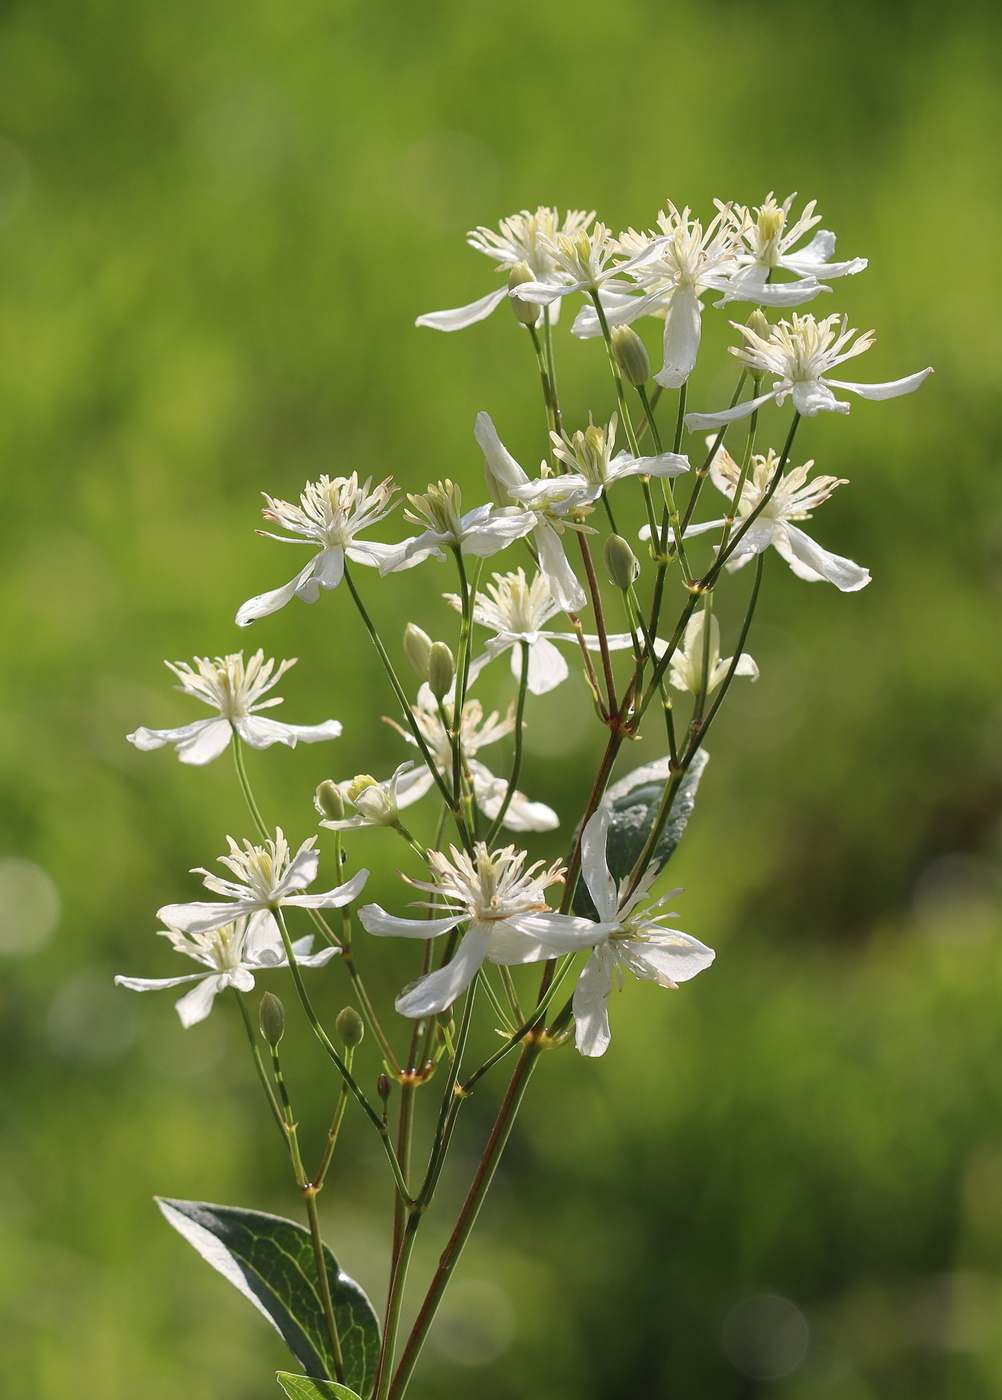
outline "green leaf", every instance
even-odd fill
[[[238,1288],[274,1325],[307,1375],[321,1380],[334,1374],[317,1282],[313,1249],[309,1231],[296,1223],[268,1213],[201,1202],[155,1198],[167,1221],[219,1272]],[[346,1381],[358,1396],[367,1396],[374,1381],[380,1341],[379,1322],[364,1291],[342,1271],[330,1250],[325,1246],[327,1273],[338,1330]]]
[[[629,875],[645,846],[661,803],[669,773],[670,759],[666,757],[634,770],[609,788],[602,802],[611,810],[607,842],[607,856],[610,872],[617,883]],[[696,791],[709,756],[705,750],[699,748],[674,797],[669,815],[651,858],[662,867],[675,851],[693,809]],[[578,884],[573,902],[573,911],[581,916],[594,918],[598,915],[582,879]]]
[[[286,1372],[277,1372],[277,1379],[290,1400],[359,1400],[358,1396],[346,1386],[334,1382],[314,1379]]]

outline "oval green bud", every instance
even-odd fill
[[[403,648],[408,661],[421,682],[428,681],[428,666],[432,643],[430,637],[421,629],[412,623],[408,623],[404,631]]]
[[[328,820],[337,821],[343,820],[345,811],[344,800],[339,788],[333,781],[328,779],[323,781],[316,789],[314,800],[314,804],[318,812]]]
[[[436,700],[444,700],[450,689],[455,675],[455,664],[452,652],[445,642],[435,642],[431,648],[428,669],[428,684]]]
[[[525,301],[515,295],[508,298],[517,321],[527,326],[535,326],[539,321],[542,311],[541,307],[533,303]],[[523,260],[513,265],[509,273],[508,282],[509,292],[513,291],[521,284],[537,280],[527,262]]]
[[[641,387],[646,384],[650,377],[651,369],[650,359],[644,342],[630,326],[618,326],[612,328],[611,334],[615,355],[624,379],[633,387]]]
[[[273,1049],[277,1047],[283,1037],[285,1029],[285,1014],[283,1005],[280,999],[270,991],[266,991],[261,998],[259,1013],[259,1023],[262,1036]]]
[[[755,307],[745,324],[757,335],[764,340],[768,340],[771,334],[771,327],[764,314],[760,308]]]
[[[362,1043],[365,1031],[364,1023],[358,1012],[352,1006],[347,1006],[338,1015],[335,1022],[335,1028],[339,1037],[346,1048],[353,1049]]]
[[[636,580],[640,572],[640,564],[628,542],[623,537],[613,534],[608,537],[604,549],[604,560],[610,580],[614,586],[622,590],[628,589]]]
[[[380,1099],[385,1103],[389,1098],[391,1091],[391,1083],[388,1077],[385,1073],[381,1073],[378,1078],[377,1083],[377,1093]]]

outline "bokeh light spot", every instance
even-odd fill
[[[0,857],[0,954],[15,955],[32,953],[45,944],[52,935],[58,923],[61,905],[57,887],[46,871],[34,862],[18,857]]]
[[[508,1295],[494,1283],[486,1280],[468,1280],[453,1285],[442,1306],[431,1334],[436,1348],[441,1355],[458,1365],[476,1367],[490,1364],[506,1351],[515,1336],[516,1318],[514,1307]]]
[[[804,1315],[791,1301],[777,1295],[761,1294],[746,1298],[732,1310],[723,1327],[723,1345],[725,1353],[732,1366],[741,1373],[755,1379],[772,1380],[789,1374],[803,1361],[809,1346],[809,1329]]]

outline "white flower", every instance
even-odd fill
[[[609,260],[622,250],[605,225],[598,223],[591,232],[581,230],[572,234],[540,235],[539,242],[563,275],[563,286],[553,280],[520,283],[509,291],[509,295],[531,303],[549,305],[562,297],[577,292],[596,293],[604,287],[614,295],[632,292],[633,286],[622,280],[624,274],[629,274],[648,252],[646,246],[640,257],[611,265]]]
[[[553,599],[544,576],[537,573],[531,584],[527,583],[524,571],[520,569],[507,575],[493,574],[495,582],[474,596],[473,621],[495,631],[496,635],[486,643],[486,660],[492,660],[511,649],[511,673],[520,683],[522,671],[522,641],[527,642],[529,649],[527,688],[533,695],[541,695],[552,690],[569,676],[567,661],[552,643],[557,640],[577,644],[577,634],[544,630],[544,623],[562,610]],[[612,650],[626,649],[634,643],[629,634],[615,634],[607,638],[607,643]],[[583,639],[590,650],[600,651],[599,637],[585,634]],[[459,611],[462,605],[458,595],[445,594],[447,601]]]
[[[254,712],[282,703],[281,697],[261,698],[296,661],[292,659],[281,662],[273,675],[274,659],[265,660],[263,651],[259,649],[245,664],[242,652],[214,658],[195,658],[196,671],[186,663],[165,663],[181,681],[180,690],[218,709],[219,717],[197,721],[177,729],[155,730],[142,727],[126,737],[141,751],[150,751],[174,742],[180,761],[200,766],[217,757],[229,745],[233,730],[251,747],[261,750],[278,741],[294,747],[299,740],[311,743],[338,737],[343,730],[340,722],[332,720],[313,726],[294,726],[260,716]]]
[[[535,517],[524,509],[500,508],[486,503],[462,514],[462,495],[459,487],[447,479],[431,485],[423,495],[409,494],[407,498],[413,509],[404,511],[406,520],[428,527],[420,534],[402,542],[390,551],[379,565],[381,575],[409,567],[433,554],[442,559],[444,548],[459,549],[462,554],[488,558],[530,532],[535,526]]]
[[[460,727],[460,744],[464,769],[469,773],[477,806],[490,821],[495,819],[507,795],[508,781],[497,777],[475,756],[478,750],[511,733],[514,728],[513,707],[509,706],[505,720],[494,711],[485,719],[479,700],[469,698],[464,705]],[[438,705],[428,685],[423,684],[411,712],[441,775],[451,778],[453,759],[450,735],[439,713]],[[529,801],[520,791],[514,791],[501,825],[513,831],[541,831],[555,829],[559,824],[559,816],[545,803]],[[436,782],[432,773],[423,765],[399,776],[396,789],[398,808],[406,808],[426,794]],[[413,735],[391,720],[387,720],[409,744],[417,746]],[[447,721],[452,722],[454,699],[451,694],[442,705]]]
[[[871,400],[890,399],[916,390],[932,371],[931,367],[897,381],[869,384],[828,379],[827,370],[868,350],[874,342],[870,331],[848,344],[857,331],[847,328],[847,318],[834,315],[818,322],[813,316],[793,314],[792,319],[773,326],[767,340],[749,326],[731,322],[749,343],[744,347],[730,347],[732,353],[757,374],[769,373],[779,378],[767,394],[714,414],[686,414],[685,423],[691,432],[700,428],[715,429],[750,415],[772,398],[780,405],[791,395],[795,409],[804,416],[814,416],[821,410],[849,413],[850,404],[836,399],[831,389],[845,389]]]
[[[352,780],[336,784],[343,799],[355,808],[357,814],[350,818],[321,820],[320,825],[333,830],[351,830],[366,826],[395,826],[399,820],[399,809],[397,787],[402,777],[414,767],[413,759],[398,766],[388,781],[380,783],[368,775],[357,775]],[[314,802],[318,810],[322,812],[319,802]]]
[[[671,204],[657,217],[661,232],[641,234],[631,229],[619,237],[617,248],[633,257],[626,265],[644,294],[626,298],[613,294],[605,314],[610,325],[628,324],[643,314],[664,314],[664,364],[654,379],[665,388],[677,388],[689,378],[695,365],[701,338],[702,293],[711,289],[725,292],[725,300],[749,300],[772,306],[797,305],[816,296],[822,288],[812,277],[796,284],[769,286],[749,282],[747,288],[736,288],[731,276],[740,270],[737,233],[730,225],[727,206],[723,206],[704,231],[701,223],[691,217],[688,207],[680,212]],[[585,307],[571,329],[582,338],[601,334],[601,326],[594,307]]]
[[[705,610],[701,610],[691,617],[685,630],[682,646],[675,651],[670,662],[669,683],[676,689],[698,695],[703,688],[704,666],[708,677],[705,694],[710,694],[722,683],[733,661],[732,657],[720,659],[720,637],[718,620],[711,613],[708,650],[705,641]],[[759,676],[758,666],[749,654],[743,653],[739,656],[734,675],[749,676],[754,682]]]
[[[287,586],[256,596],[242,605],[236,616],[237,625],[244,626],[285,606],[295,595],[310,603],[316,602],[321,589],[335,589],[343,578],[345,554],[355,563],[378,566],[395,547],[356,539],[358,533],[383,519],[390,511],[394,488],[389,477],[372,489],[370,477],[360,486],[356,472],[350,478],[321,476],[318,482],[309,482],[300,498],[300,506],[265,495],[267,505],[262,512],[265,519],[293,533],[292,537],[259,532],[285,543],[314,543],[320,550]]]
[[[219,859],[236,877],[235,881],[223,879],[201,868],[192,871],[204,875],[203,883],[210,891],[226,896],[226,903],[200,902],[166,905],[158,911],[158,916],[168,927],[190,935],[209,933],[241,917],[262,911],[262,918],[256,921],[246,943],[247,950],[258,953],[267,947],[279,953],[283,946],[273,911],[283,905],[315,909],[340,907],[353,901],[363,888],[368,876],[368,870],[360,870],[351,880],[329,892],[310,895],[302,893],[318,874],[319,854],[313,847],[316,837],[309,837],[292,858],[282,830],[277,828],[275,840],[257,847],[245,841],[243,850],[228,836],[229,854]]]
[[[564,870],[558,862],[546,870],[542,861],[525,870],[526,853],[511,846],[490,852],[484,843],[476,843],[473,858],[451,846],[451,859],[439,852],[429,852],[429,867],[434,877],[432,882],[408,880],[410,884],[437,897],[424,905],[431,910],[449,909],[446,918],[406,919],[390,915],[379,904],[364,905],[357,913],[364,927],[374,935],[428,939],[450,931],[465,921],[469,925],[450,963],[422,977],[397,999],[396,1008],[401,1014],[415,1018],[434,1015],[450,1006],[475,978],[485,959],[508,966],[543,960],[556,956],[541,940],[548,934],[583,927],[587,921],[550,912],[544,896],[545,888],[563,880]]]
[[[575,612],[586,606],[587,598],[565,555],[561,535],[566,528],[574,528],[573,524],[562,518],[560,510],[544,502],[534,513],[535,520],[533,532],[540,570],[546,578],[550,592],[562,611]],[[491,496],[499,506],[516,502],[513,491],[530,483],[529,477],[502,444],[490,416],[485,412],[479,412],[476,419],[475,436],[485,456],[485,475]]]
[[[558,235],[573,237],[594,220],[594,212],[568,211],[561,226],[557,210],[540,205],[534,213],[526,210],[501,221],[499,235],[484,227],[469,232],[466,239],[473,248],[498,261],[497,271],[506,271],[518,263],[526,262],[539,282],[559,286],[568,282],[567,274],[558,269],[556,261],[540,239],[552,239]],[[509,295],[506,282],[499,289],[464,307],[426,314],[417,318],[415,324],[445,331],[458,330],[486,318]],[[554,306],[551,320],[556,321],[560,302]]]
[[[821,476],[807,483],[813,460],[786,472],[762,511],[739,542],[735,553],[726,566],[730,572],[741,567],[754,555],[773,546],[797,576],[808,581],[827,580],[844,592],[859,591],[871,581],[869,571],[848,559],[826,551],[808,535],[790,522],[810,518],[814,508],[828,499],[836,487],[848,482],[831,476]],[[778,458],[770,450],[765,456],[755,455],[736,511],[739,520],[751,514],[767,493],[779,464]],[[732,501],[740,476],[740,467],[722,446],[718,451],[711,467],[711,478],[720,491]],[[688,527],[685,538],[723,527],[723,519]]]
[[[640,911],[637,907],[660,872],[657,863],[649,868],[633,893],[626,895],[627,879],[617,888],[609,869],[606,848],[610,812],[603,804],[589,820],[582,836],[581,873],[598,914],[598,921],[575,920],[576,927],[552,927],[541,935],[555,952],[573,952],[590,945],[593,949],[575,988],[572,1005],[576,1024],[576,1046],[581,1054],[593,1057],[603,1055],[611,1040],[607,1001],[617,976],[622,988],[624,969],[643,979],[673,989],[707,967],[715,959],[715,952],[687,934],[662,927],[665,920],[678,916],[655,912],[681,891],[677,888]]]
[[[244,916],[210,932],[194,934],[190,939],[176,929],[170,928],[158,931],[170,940],[174,948],[206,966],[210,972],[163,979],[147,979],[116,976],[115,983],[137,991],[154,990],[194,982],[198,984],[175,1004],[182,1026],[187,1028],[205,1019],[211,1011],[216,995],[231,986],[242,992],[250,992],[255,986],[254,972],[288,965],[284,947],[277,950],[258,939],[254,926],[262,920],[262,914],[249,916]],[[291,944],[298,966],[321,967],[342,950],[337,947],[328,947],[311,956],[313,937],[309,935]]]
[[[509,496],[532,508],[570,513],[589,506],[608,487],[625,478],[640,475],[668,478],[678,476],[690,468],[687,456],[672,453],[636,458],[624,450],[613,456],[618,417],[614,412],[608,425],[600,427],[591,422],[586,430],[574,432],[573,436],[551,432],[554,454],[571,469],[558,475],[544,474],[539,479],[510,487]]]
[[[773,270],[777,268],[792,272],[801,278],[830,279],[858,273],[868,265],[863,257],[839,263],[831,262],[837,236],[829,231],[819,231],[807,246],[796,252],[793,246],[821,220],[814,212],[816,201],[810,201],[793,225],[787,225],[789,212],[796,195],[792,194],[780,206],[771,191],[762,206],[752,210],[741,206],[730,209],[716,201],[718,209],[728,218],[743,245],[737,256],[739,270],[732,276],[728,290],[718,306],[735,299],[755,299],[739,294],[747,290],[764,288]]]

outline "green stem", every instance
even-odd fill
[[[243,752],[243,742],[238,734],[234,729],[233,736],[233,750],[235,766],[240,787],[248,809],[262,839],[268,840],[274,835],[266,825],[264,821],[250,785],[249,779],[247,774]]]
[[[592,290],[590,294],[600,323],[610,368],[616,389],[618,405],[625,432],[633,455],[638,458],[642,455],[629,410],[621,373],[614,349],[605,311],[598,290]]]

